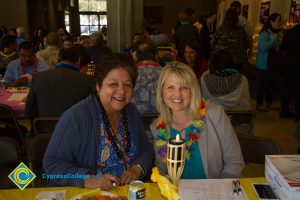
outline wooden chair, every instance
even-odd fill
[[[59,119],[59,117],[38,117],[34,119],[32,123],[33,129],[35,135],[44,134],[52,134]]]
[[[234,129],[237,134],[240,134],[253,135],[254,124],[255,116],[255,112],[251,110],[245,110],[235,111],[231,110],[233,111],[225,111],[229,118]]]
[[[275,155],[282,154],[282,150],[280,145],[274,140],[273,139],[256,136],[251,135],[247,135],[237,134],[238,139],[240,144],[242,153],[244,158],[244,160],[247,164],[247,162],[259,164],[264,164],[265,162],[265,155]]]
[[[150,129],[150,125],[151,125],[154,119],[158,117],[158,113],[152,113],[150,114],[142,114],[141,117],[144,124],[145,129],[149,140],[153,145],[153,137]]]

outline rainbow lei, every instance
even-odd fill
[[[186,142],[186,146],[185,159],[189,160],[192,149],[191,147],[195,142],[196,144],[199,137],[199,134],[204,123],[204,119],[206,112],[205,108],[206,106],[205,101],[202,97],[202,99],[199,104],[199,112],[198,110],[199,115],[199,119],[194,120],[192,123],[193,128],[193,132],[188,134],[188,138],[190,138],[190,141]],[[168,137],[166,133],[166,125],[164,121],[163,121],[160,116],[157,120],[157,127],[158,132],[156,136],[156,139],[155,146],[158,150],[158,154],[159,154],[165,163],[167,160],[167,145]]]

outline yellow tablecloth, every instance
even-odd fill
[[[89,190],[76,187],[53,187],[51,188],[28,188],[22,191],[18,189],[16,189],[0,190],[0,200],[17,200],[21,199],[28,200],[34,200],[36,195],[42,191],[67,190],[66,199],[68,199],[74,196],[87,191]],[[256,200],[257,198],[255,193],[252,187],[252,183],[265,183],[267,179],[263,178],[248,178],[246,179],[240,179],[240,181],[247,195],[249,200]],[[146,183],[146,199],[149,200],[157,200],[164,199],[161,195],[157,184],[155,183]],[[127,196],[128,188],[128,186],[124,186],[122,187],[117,187],[110,191],[112,193],[118,194],[120,196]]]

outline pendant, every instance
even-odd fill
[[[110,149],[108,145],[105,145],[105,146],[101,153],[101,163],[104,163],[110,156]]]

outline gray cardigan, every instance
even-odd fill
[[[201,152],[202,160],[205,171],[207,178],[230,178],[239,177],[244,167],[244,163],[242,155],[240,146],[236,135],[227,116],[222,107],[223,106],[210,102],[206,106],[206,115],[204,121],[205,122],[199,135],[198,144]],[[159,169],[160,173],[164,175],[167,174],[167,166],[162,160],[160,156],[157,151],[156,147],[155,150],[156,164]],[[156,124],[156,120],[150,125],[151,131],[155,141],[155,137],[157,133]],[[168,137],[170,135],[169,131],[169,127],[166,127]]]

